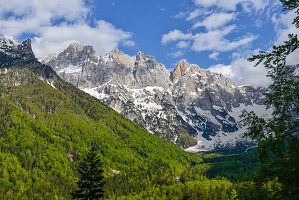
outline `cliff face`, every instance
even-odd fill
[[[223,146],[233,146],[238,142],[244,141],[240,138],[244,130],[238,122],[242,109],[255,110],[262,114],[267,112],[263,103],[265,99],[262,93],[264,89],[260,88],[256,89],[250,86],[238,87],[229,79],[220,74],[215,73],[184,61],[179,62],[176,68],[170,72],[163,64],[157,62],[155,58],[140,52],[135,56],[130,57],[119,50],[115,50],[106,55],[98,56],[91,46],[83,46],[79,44],[71,44],[67,49],[56,56],[43,60],[45,64],[49,65],[64,79],[86,92],[94,96],[107,105],[139,124],[152,133],[160,136],[185,148],[194,146],[188,150],[207,149],[212,149]]]

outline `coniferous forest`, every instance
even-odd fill
[[[299,43],[297,35],[289,35],[289,40],[280,46],[273,46],[271,51],[252,56],[248,61],[255,61],[269,70],[269,76],[273,82],[268,89],[266,104],[274,109],[272,119],[260,118],[252,112],[242,112],[242,123],[248,127],[245,136],[257,141],[258,147],[240,153],[210,152],[188,153],[178,146],[150,133],[140,126],[103,104],[97,99],[87,94],[61,79],[57,75],[49,76],[36,69],[40,67],[49,68],[35,60],[21,60],[15,61],[0,51],[0,199],[10,200],[51,199],[125,199],[198,200],[238,200],[264,200],[299,199],[299,161],[298,133],[299,97],[298,66],[286,66],[286,56],[298,49]],[[293,10],[297,13],[294,23],[299,29],[299,0],[281,0],[285,10]]]

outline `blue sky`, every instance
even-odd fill
[[[224,9],[213,6],[206,8],[203,6],[197,6],[192,0],[144,1],[130,0],[132,1],[120,1],[102,0],[94,2],[95,11],[92,15],[93,18],[102,19],[109,22],[122,29],[133,33],[133,39],[136,45],[134,48],[128,48],[120,47],[127,53],[133,55],[139,50],[153,55],[161,62],[165,64],[169,67],[173,67],[176,62],[181,59],[186,59],[190,62],[199,64],[203,69],[219,63],[228,64],[231,62],[231,53],[235,52],[258,48],[267,49],[272,45],[276,35],[274,29],[274,25],[271,20],[272,12],[279,13],[281,8],[279,4],[274,5],[260,4],[258,8],[254,8],[254,5],[248,5],[251,11],[245,12],[241,4],[236,4],[236,9],[232,8]],[[198,33],[209,33],[204,25],[195,29],[191,27],[199,21],[203,21],[206,17],[218,15],[219,13],[225,16],[232,16],[231,20],[222,26],[216,26],[211,30],[221,30],[227,26],[235,26],[234,30],[223,39],[228,39],[231,43],[240,38],[249,37],[252,42],[248,42],[243,45],[238,45],[230,50],[218,50],[212,47],[206,50],[192,50],[192,43],[187,47],[183,46],[193,42],[186,40],[181,40],[171,41],[164,43],[161,42],[164,35],[174,30],[178,30],[185,34],[190,33],[194,35]],[[196,11],[201,12],[199,17],[191,14]],[[180,41],[182,46],[181,48],[176,47]],[[205,11],[207,14],[203,15]]]
[[[238,84],[264,85],[270,83],[265,77],[265,70],[261,68],[252,68],[252,64],[245,61],[248,56],[261,50],[267,50],[274,44],[278,44],[287,38],[288,32],[299,33],[291,23],[295,15],[291,12],[287,13],[281,12],[281,3],[277,0],[153,0],[149,1],[131,0],[50,0],[46,1],[36,0],[1,0],[0,5],[0,34],[13,36],[21,41],[27,38],[31,38],[35,54],[40,57],[62,51],[72,42],[79,42],[86,45],[93,45],[99,54],[107,53],[117,47],[130,55],[136,55],[139,50],[147,54],[155,56],[158,62],[164,63],[168,69],[174,68],[179,60],[185,59],[189,62],[225,75],[231,78]],[[293,55],[292,62],[298,63],[298,59]]]

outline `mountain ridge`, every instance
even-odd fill
[[[179,175],[183,170],[202,161],[199,157],[184,152],[180,147],[149,133],[143,128],[102,103],[97,99],[84,92],[57,76],[51,67],[38,62],[36,58],[22,59],[22,55],[31,52],[24,52],[20,54],[18,45],[22,47],[22,42],[6,46],[0,54],[0,158],[1,184],[0,199],[71,199],[70,193],[75,189],[78,176],[76,169],[76,163],[85,155],[92,143],[97,145],[98,152],[104,162],[103,168],[106,182],[105,187],[106,198],[112,198],[152,189],[157,185],[167,185],[175,183],[175,175]],[[48,76],[48,71],[53,72],[53,76]]]
[[[120,50],[116,49],[107,54],[98,56],[92,46],[81,45],[77,50],[70,48],[72,43],[68,48],[53,58],[42,61],[54,69],[60,77],[86,92],[94,96],[110,107],[127,117],[151,132],[177,144],[185,149],[193,151],[232,147],[239,143],[252,145],[251,141],[242,138],[245,128],[240,125],[238,116],[243,108],[249,110],[261,110],[260,115],[270,114],[263,105],[266,98],[262,95],[266,88],[256,88],[249,86],[237,86],[229,79],[220,74],[201,68],[195,64],[190,64],[184,60],[180,61],[175,69],[169,70],[152,56],[147,55],[139,51],[136,56],[129,56]],[[70,57],[65,55],[75,55]]]

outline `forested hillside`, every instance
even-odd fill
[[[299,88],[298,65],[288,65],[286,59],[298,52],[299,42],[297,35],[289,34],[289,39],[279,46],[274,46],[270,52],[262,52],[247,59],[264,65],[272,82],[265,94],[267,106],[273,108],[272,117],[260,117],[253,112],[243,111],[241,117],[243,126],[247,126],[245,136],[250,137],[258,145],[256,149],[247,148],[245,152],[231,152],[226,149],[222,152],[206,152],[188,153],[178,146],[150,133],[140,126],[69,83],[61,79],[50,66],[40,63],[32,52],[30,39],[20,43],[12,37],[7,36],[0,40],[0,200],[47,199],[72,199],[75,190],[80,192],[82,185],[78,184],[82,179],[97,181],[98,189],[104,192],[104,199],[117,199],[132,200],[136,199],[189,200],[291,200],[299,199],[299,179],[298,162],[299,158],[298,125],[299,107],[298,94]],[[283,10],[290,10],[295,16],[293,23],[299,29],[299,7],[298,0],[281,0]],[[88,169],[85,178],[81,169]],[[88,159],[84,159],[88,152],[92,152]],[[87,164],[89,168],[79,167]],[[94,173],[99,178],[93,179]],[[12,13],[6,13],[8,17]],[[94,188],[88,187],[89,191]]]
[[[75,183],[78,177],[76,165],[88,149],[91,143],[96,144],[103,161],[106,179],[105,196],[109,198],[153,190],[154,192],[161,186],[165,186],[166,192],[169,185],[176,184],[176,177],[190,166],[198,164],[202,160],[198,157],[187,153],[177,146],[149,133],[142,128],[83,92],[54,76],[46,80],[41,76],[29,69],[25,64],[1,68],[0,81],[0,131],[1,135],[0,142],[1,151],[0,155],[0,180],[1,186],[0,199],[70,199],[70,193],[75,187]],[[216,181],[223,185],[223,192],[232,187],[228,181]]]

